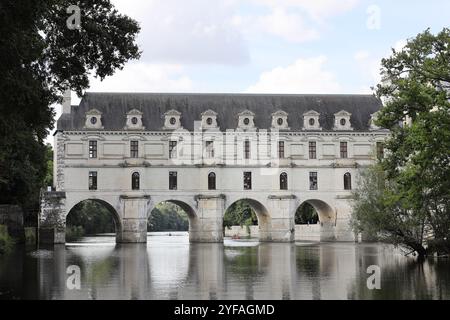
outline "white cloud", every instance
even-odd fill
[[[350,10],[354,8],[359,2],[359,0],[290,0],[251,0],[255,3],[262,4],[274,8],[297,8],[302,10],[308,14],[308,15],[317,20],[322,20],[328,17],[341,14]]]
[[[289,42],[303,42],[316,39],[319,37],[318,31],[311,27],[305,19],[301,15],[293,13],[287,13],[283,8],[276,8],[269,14],[256,17],[248,17],[246,26],[244,23],[243,27],[248,28],[252,28],[257,32],[263,32],[270,35],[277,36]]]
[[[140,62],[136,63],[127,64],[123,70],[117,71],[115,75],[107,78],[102,81],[95,78],[91,78],[91,86],[89,91],[120,92],[185,92],[192,91],[193,87],[192,80],[187,76],[183,74],[184,69],[181,65],[158,64],[149,64]]]
[[[113,0],[119,11],[129,15],[140,22],[141,30],[138,41],[144,53],[141,60],[152,63],[191,64],[208,64],[241,65],[249,62],[249,54],[247,46],[242,36],[242,32],[232,23],[233,18],[237,13],[238,7],[236,1],[219,1],[197,0],[184,1],[174,0]]]
[[[299,59],[293,64],[286,67],[278,67],[266,72],[262,73],[257,83],[249,87],[246,91],[248,93],[273,93],[296,94],[308,93],[315,94],[325,93],[329,94],[342,92],[342,89],[334,74],[324,69],[327,59],[324,55],[305,59]]]

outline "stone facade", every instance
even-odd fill
[[[44,199],[41,214],[41,229],[52,227],[56,230],[55,242],[62,242],[66,216],[75,205],[87,199],[99,201],[108,207],[116,220],[118,242],[146,242],[147,219],[156,205],[164,201],[175,203],[187,212],[190,222],[190,241],[195,242],[221,242],[223,238],[223,217],[227,209],[236,201],[246,198],[257,214],[259,227],[258,234],[261,241],[293,242],[298,237],[295,224],[295,212],[302,203],[308,202],[317,210],[320,220],[320,240],[325,241],[355,241],[349,226],[351,210],[351,189],[356,186],[359,169],[374,163],[378,142],[384,142],[388,132],[370,125],[371,116],[382,107],[378,100],[369,96],[273,96],[229,96],[137,95],[130,94],[118,99],[116,95],[87,94],[79,106],[73,106],[60,118],[55,136],[56,161],[54,185],[58,193],[46,194],[55,206]],[[350,187],[344,185],[344,174],[350,174]],[[213,189],[211,183],[211,173],[214,178]],[[250,186],[245,183],[245,179],[250,179]],[[95,189],[92,181],[95,172]],[[286,179],[281,183],[282,173]],[[86,128],[90,124],[96,128]]]

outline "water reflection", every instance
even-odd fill
[[[223,244],[189,244],[187,236],[152,235],[147,245],[114,245],[114,236],[98,238],[85,238],[83,243],[65,245],[29,252],[23,249],[0,258],[0,298],[45,299],[254,299],[448,299],[450,295],[449,261],[432,261],[420,265],[396,252],[389,246],[377,244],[291,244],[251,243],[228,241]],[[382,290],[369,290],[366,285],[367,275],[366,270],[369,265],[380,265]],[[68,276],[65,269],[71,265],[78,265],[81,270],[81,290],[69,290],[66,284]]]

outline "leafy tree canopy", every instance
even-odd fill
[[[62,100],[62,94],[67,88],[80,94],[89,87],[89,75],[104,78],[113,74],[115,70],[123,68],[126,62],[140,57],[140,53],[135,41],[140,28],[137,22],[117,11],[109,0],[79,0],[75,3],[81,8],[81,28],[73,30],[67,27],[67,21],[71,14],[66,9],[75,2],[67,0],[3,0],[0,4],[0,53],[1,61],[0,74],[0,203],[17,203],[25,206],[31,202],[35,204],[46,174],[45,147],[42,142],[53,127],[54,110],[51,105]]]

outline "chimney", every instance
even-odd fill
[[[68,89],[64,92],[63,96],[62,113],[65,114],[70,114],[71,112],[71,91],[72,90]]]

